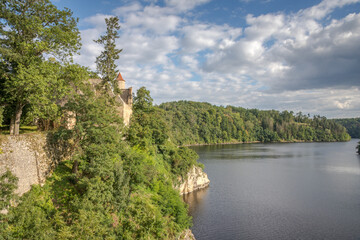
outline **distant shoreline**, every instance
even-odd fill
[[[178,146],[180,147],[185,147],[198,146],[202,146],[219,145],[231,145],[244,144],[263,143],[303,143],[322,142],[345,142],[343,141],[311,141],[299,140],[285,141],[286,140],[282,141],[266,142],[257,141],[239,142],[234,142],[216,143],[202,143],[188,144]],[[352,139],[353,139],[352,137],[349,141]]]

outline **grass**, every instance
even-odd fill
[[[37,126],[20,126],[20,134],[29,133],[38,131],[38,130]],[[9,126],[7,125],[3,125],[1,126],[0,127],[0,134],[3,135],[9,135]]]

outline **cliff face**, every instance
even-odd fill
[[[190,170],[184,178],[180,177],[179,178],[180,185],[176,187],[179,189],[181,195],[189,193],[194,191],[198,189],[204,188],[208,186],[210,182],[207,175],[200,167],[195,166],[190,169]]]

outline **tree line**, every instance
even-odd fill
[[[352,138],[360,138],[360,118],[345,118],[343,119],[332,119],[336,122],[344,126],[347,130],[349,134]]]
[[[171,140],[180,145],[184,145],[198,143],[207,143],[250,142],[256,141],[265,142],[298,141],[347,141],[351,138],[343,126],[333,121],[327,119],[326,117],[305,115],[300,112],[295,114],[291,111],[262,110],[254,109],[247,109],[239,107],[229,106],[224,107],[212,105],[208,103],[204,103],[188,101],[173,102],[163,103],[158,106],[159,110],[159,115],[168,125],[171,135]]]

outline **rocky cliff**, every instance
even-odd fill
[[[198,189],[204,188],[208,186],[210,182],[206,173],[204,172],[203,172],[202,168],[195,166],[194,165],[183,179],[183,177],[179,177],[179,179],[178,179],[180,183],[177,187],[178,190],[179,188],[180,194],[186,194],[194,191]]]

